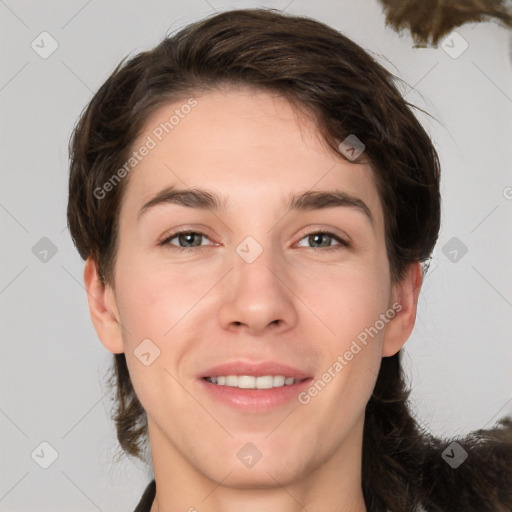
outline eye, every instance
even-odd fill
[[[349,247],[349,243],[340,237],[331,232],[327,231],[315,231],[310,233],[301,239],[301,241],[307,239],[308,242],[314,246],[310,248],[323,248],[324,251],[337,250],[344,248]],[[339,245],[331,245],[331,241],[337,241]]]
[[[207,244],[201,244],[201,238],[208,238],[204,233],[192,231],[180,231],[172,234],[163,241],[158,244],[162,246],[167,246],[172,249],[180,251],[190,251],[197,247]],[[186,245],[184,246],[177,246],[170,242],[177,238],[178,243]]]

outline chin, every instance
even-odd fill
[[[205,459],[196,462],[198,469],[203,465],[203,474],[215,482],[222,482],[223,486],[240,489],[274,488],[278,485],[284,486],[301,479],[308,466],[305,462],[308,458],[308,453],[300,453],[300,447],[308,446],[298,440],[292,441],[284,435],[278,436],[274,439],[264,439],[268,432],[246,436],[231,441],[229,445],[220,449],[218,454],[209,459],[209,463],[205,467]],[[312,459],[309,465],[315,464]],[[310,454],[312,458],[315,454]]]
[[[222,471],[216,471],[214,475],[208,475],[213,481],[222,482],[223,487],[238,489],[272,489],[278,486],[286,486],[293,482],[301,479],[300,471],[298,461],[291,468],[288,464],[285,468],[282,461],[272,460],[267,460],[266,464],[261,459],[256,465],[250,468],[242,467],[225,466]]]

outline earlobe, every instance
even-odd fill
[[[100,279],[96,263],[91,257],[88,257],[85,263],[84,274],[84,279],[91,318],[95,329],[100,340],[107,350],[114,354],[124,352],[119,313],[117,307],[114,294],[111,286],[102,283]]]
[[[398,306],[393,308],[396,313],[394,317],[388,324],[386,328],[382,350],[382,357],[388,357],[394,355],[401,349],[408,339],[414,327],[416,316],[418,298],[423,279],[421,262],[417,261],[409,265],[402,280],[394,285],[391,304],[395,304]]]

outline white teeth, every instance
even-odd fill
[[[274,376],[273,379],[273,387],[279,387],[284,385],[285,384],[285,380],[284,376]]]
[[[227,379],[232,378],[232,385],[244,389],[253,389],[258,386],[256,386],[256,377],[252,376],[241,376],[237,377],[235,376],[231,376]]]
[[[237,376],[229,375],[230,376],[226,376],[226,378],[225,385],[228,386],[236,387],[238,383],[238,378]]]
[[[259,377],[244,375],[239,376],[233,375],[226,376],[208,377],[208,381],[218,385],[222,385],[244,389],[269,389],[277,387],[281,387],[287,385],[292,385],[297,381],[292,377],[285,378],[285,377],[281,375],[271,376],[273,375],[259,376]]]

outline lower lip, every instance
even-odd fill
[[[311,377],[294,384],[268,389],[244,389],[236,387],[214,384],[203,379],[200,379],[200,383],[209,394],[216,400],[233,408],[245,411],[258,412],[263,412],[278,408],[293,400],[296,400],[300,392],[304,391],[313,379]]]

